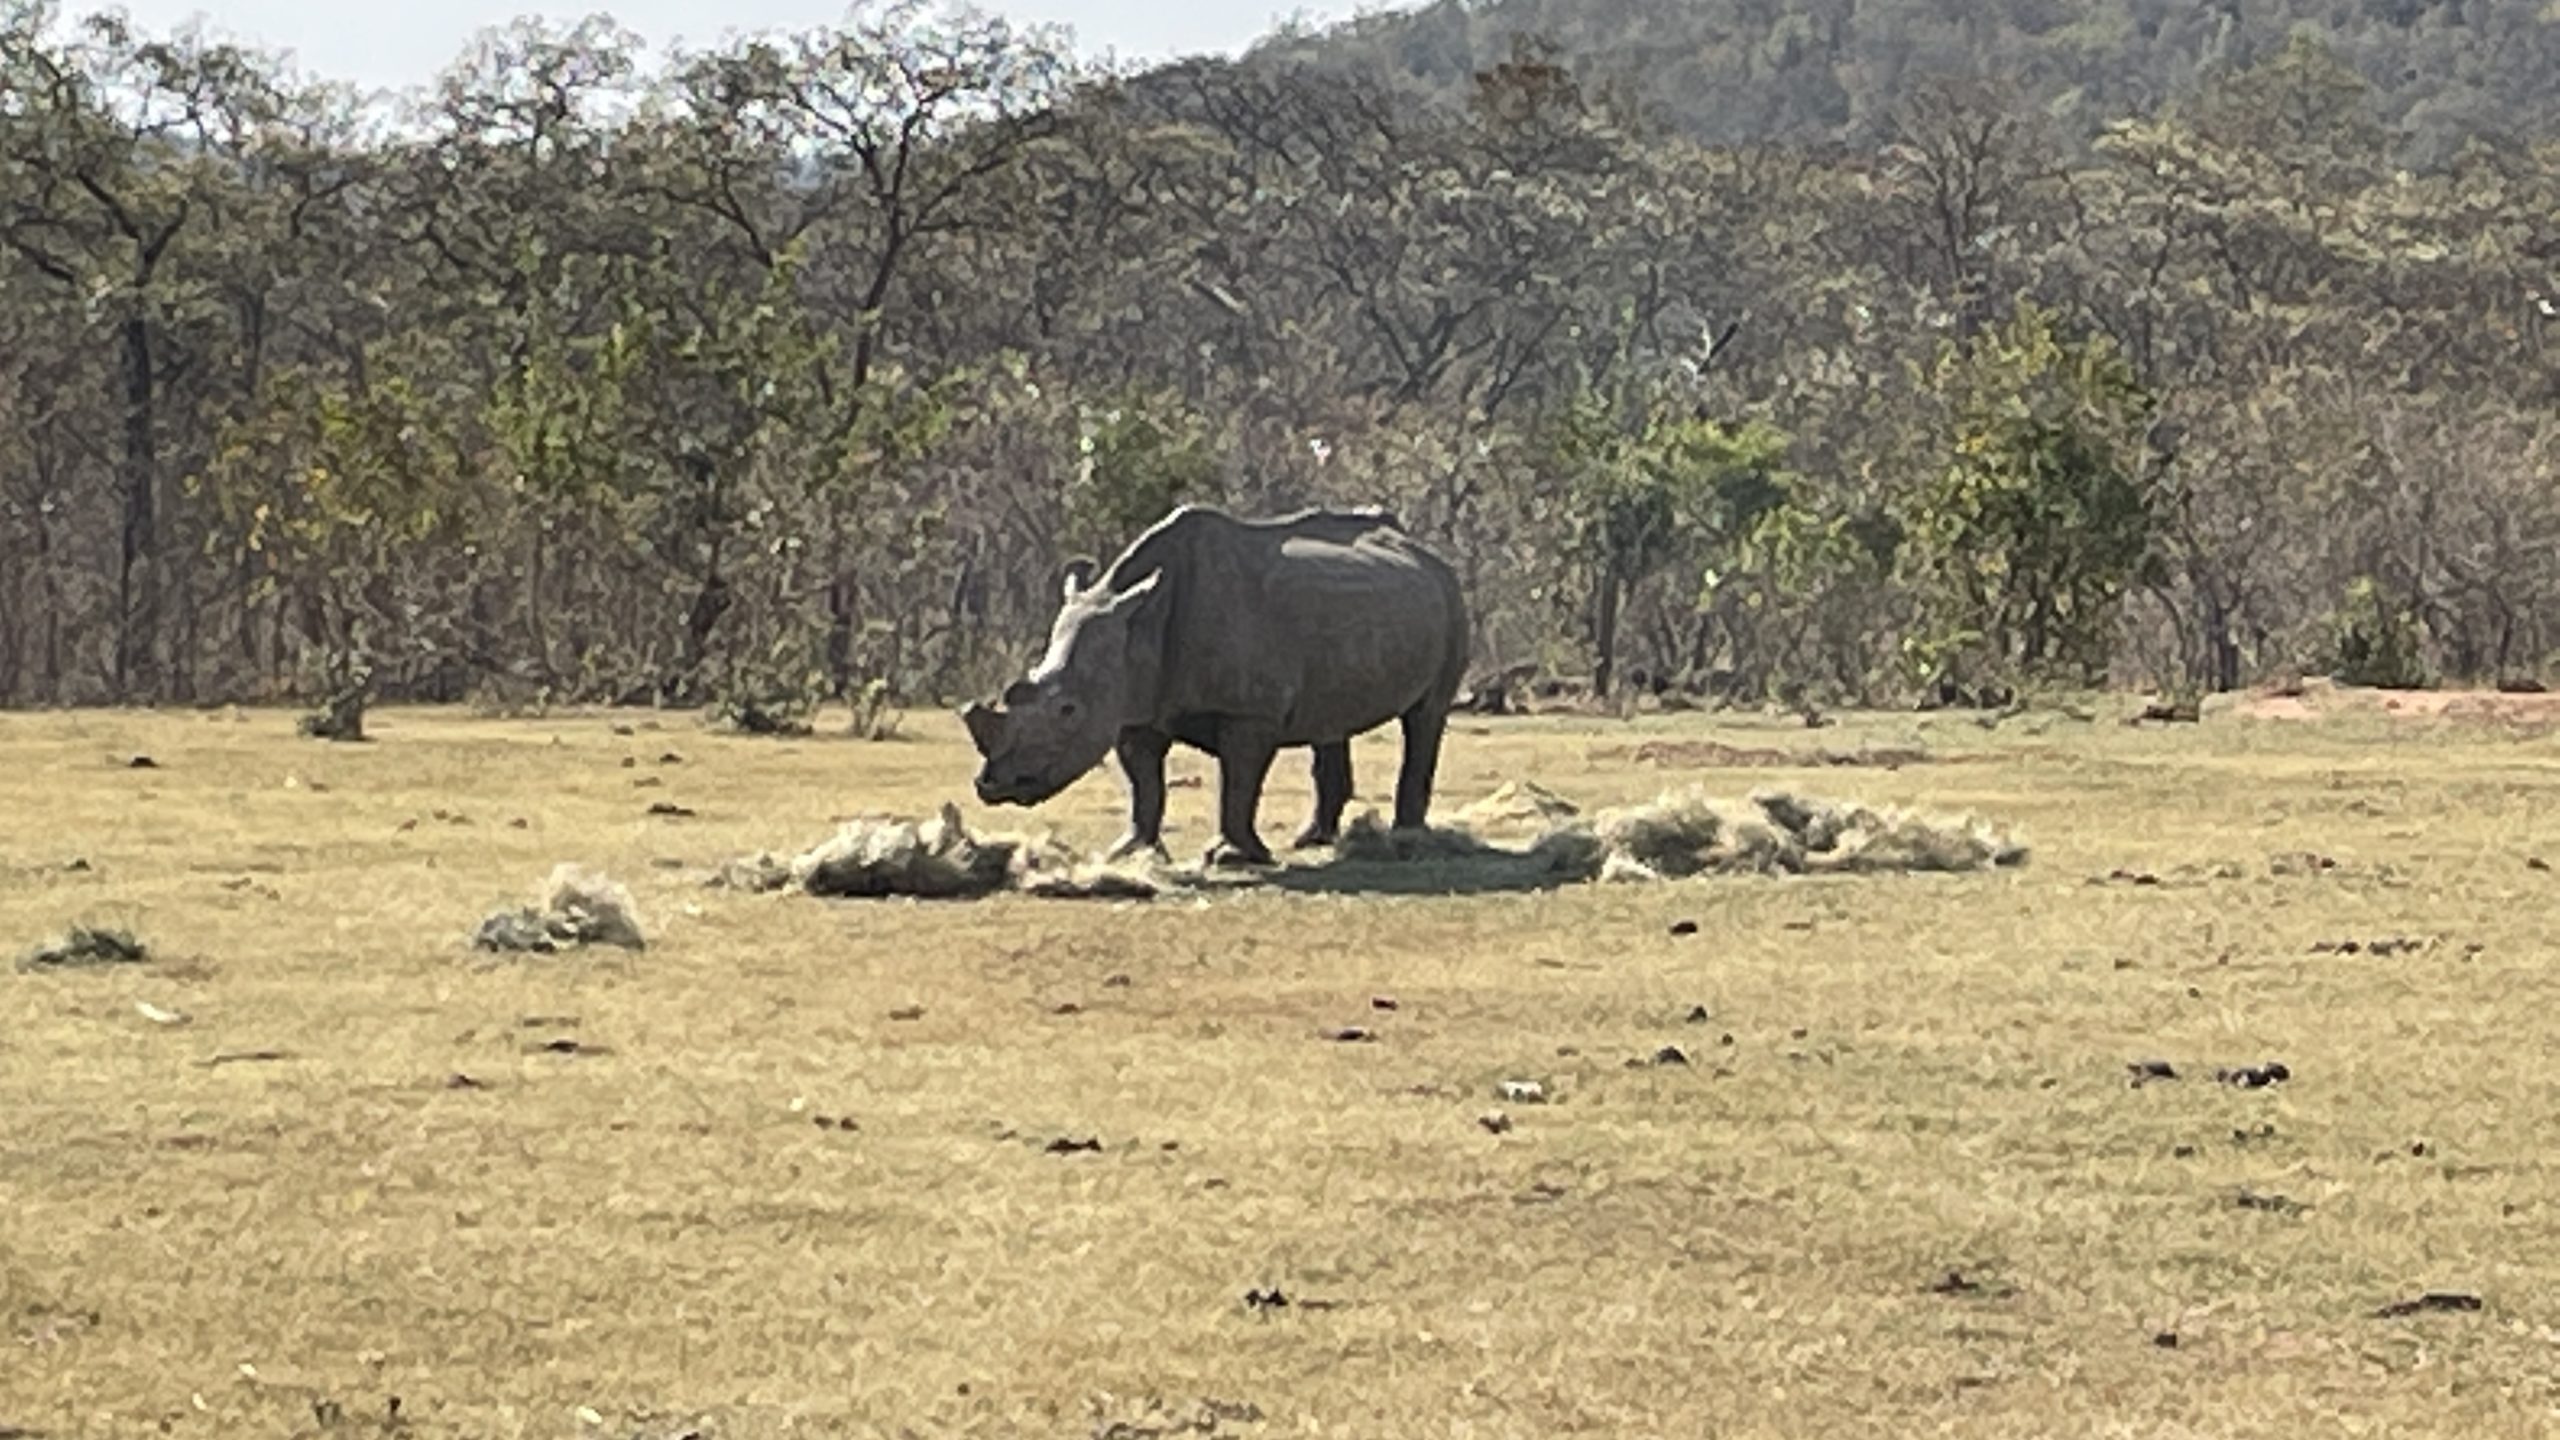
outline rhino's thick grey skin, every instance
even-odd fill
[[[995,704],[971,704],[961,715],[984,761],[975,789],[984,803],[1038,806],[1116,752],[1132,796],[1130,830],[1113,853],[1162,848],[1166,755],[1177,742],[1217,756],[1221,770],[1220,835],[1211,862],[1270,863],[1272,854],[1255,833],[1259,798],[1276,750],[1311,746],[1317,801],[1301,847],[1333,843],[1352,789],[1350,738],[1395,719],[1402,724],[1403,755],[1395,802],[1397,828],[1424,826],[1446,722],[1467,668],[1469,623],[1458,577],[1383,510],[1307,511],[1271,519],[1243,519],[1211,507],[1185,506],[1146,531],[1096,580],[1088,564],[1071,565],[1046,656]]]

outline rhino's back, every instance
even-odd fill
[[[1281,724],[1286,744],[1337,739],[1375,727],[1432,697],[1445,701],[1464,680],[1468,621],[1456,574],[1383,511],[1317,510],[1251,521],[1208,510],[1185,510],[1157,527],[1148,568],[1162,568],[1175,587],[1166,620],[1162,697],[1158,708],[1165,718],[1203,713],[1268,718]]]

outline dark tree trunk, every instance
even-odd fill
[[[1598,596],[1598,609],[1595,628],[1595,658],[1593,685],[1595,697],[1604,700],[1610,696],[1614,678],[1622,596],[1621,579],[1616,564],[1604,565]]]
[[[125,394],[122,515],[118,577],[119,622],[116,637],[113,678],[120,701],[152,690],[157,681],[154,651],[159,630],[160,584],[155,565],[157,517],[157,460],[153,347],[147,319],[136,315],[121,326],[121,364]]]
[[[2203,620],[2203,640],[2208,682],[2217,693],[2235,692],[2240,686],[2241,658],[2239,647],[2233,635],[2229,607],[2209,588],[2200,588],[2200,609]]]
[[[708,661],[710,637],[723,616],[733,607],[734,599],[730,586],[716,570],[704,580],[688,608],[678,668],[664,692],[670,703],[694,703],[702,698],[705,688],[704,674]]]

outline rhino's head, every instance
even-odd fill
[[[1160,586],[1161,571],[1118,593],[1085,581],[1092,567],[1081,562],[1069,569],[1047,653],[1027,677],[1010,684],[996,704],[972,703],[960,715],[984,762],[974,787],[983,804],[1036,806],[1055,796],[1101,762],[1110,752],[1130,712],[1132,625]]]

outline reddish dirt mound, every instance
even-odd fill
[[[2511,693],[2487,690],[2389,691],[2341,686],[2321,680],[2250,696],[2236,706],[2237,713],[2252,719],[2303,722],[2338,714],[2379,713],[2406,719],[2436,719],[2514,726],[2544,726],[2560,724],[2560,693]]]

